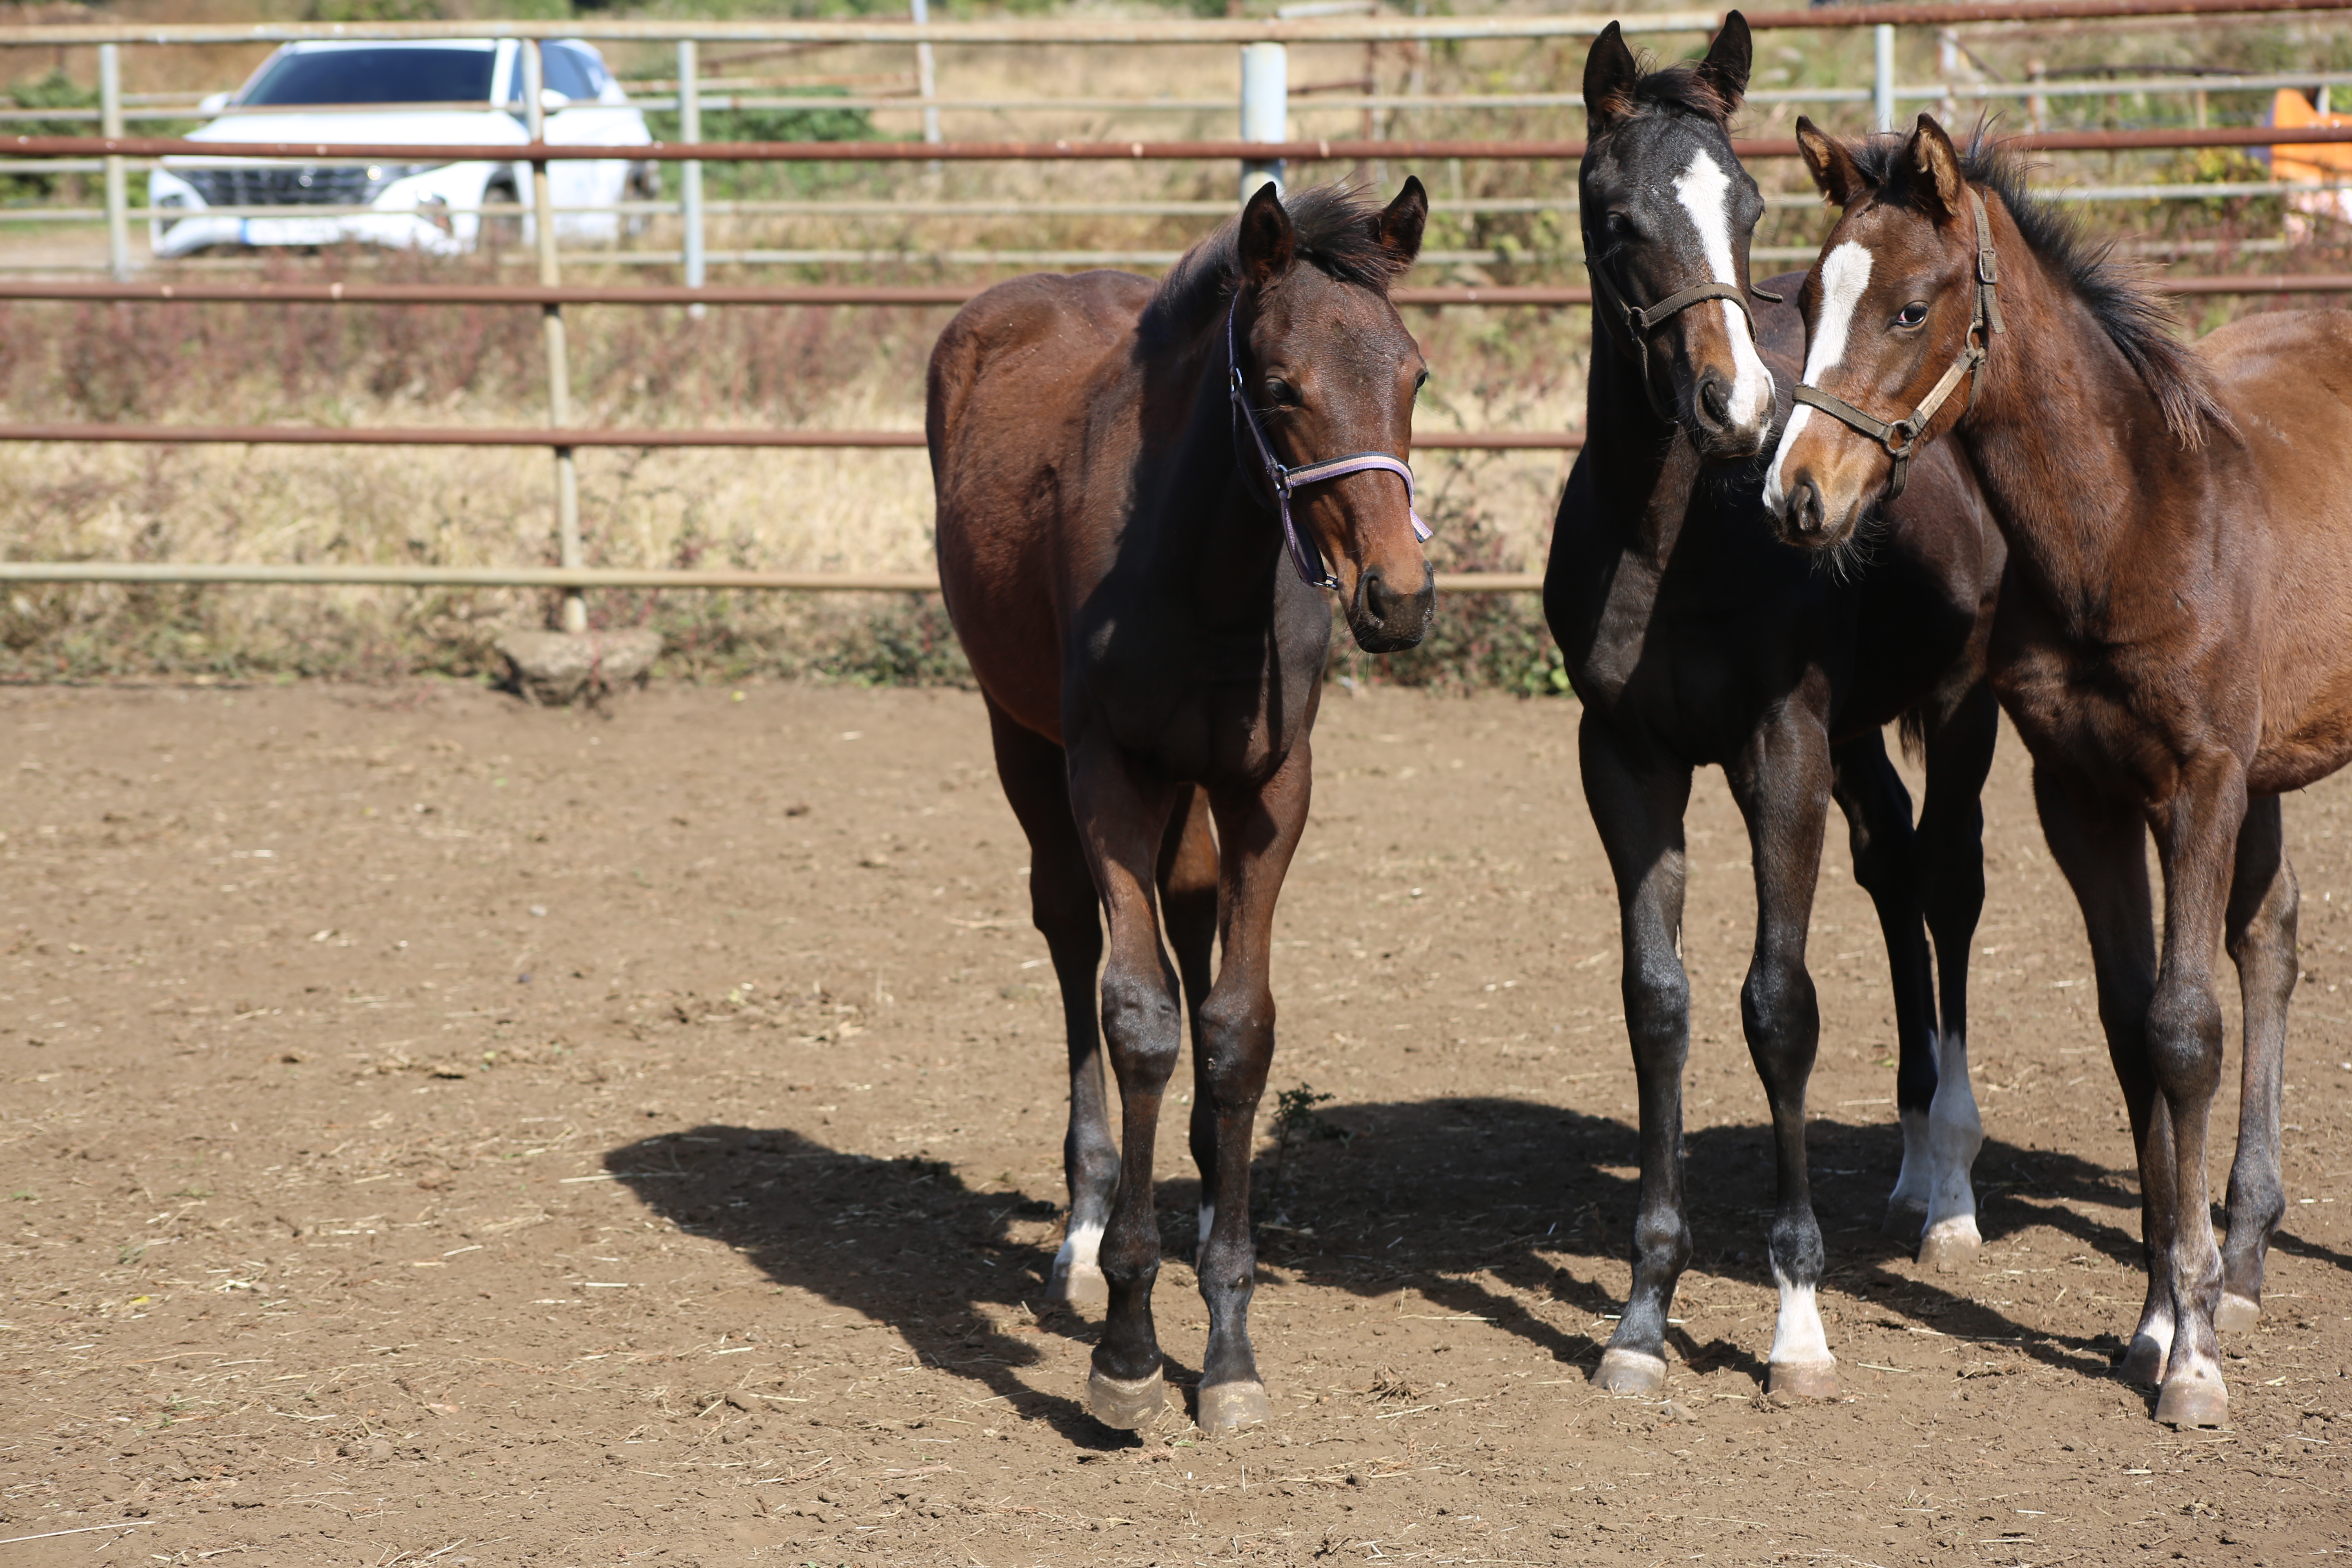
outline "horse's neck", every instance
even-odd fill
[[[1701,466],[1675,425],[1658,416],[1639,373],[1612,337],[1610,328],[1596,321],[1588,389],[1585,451],[1600,508],[1599,524],[1612,531],[1613,543],[1621,552],[1663,568],[1675,549]]]
[[[2200,484],[2202,456],[2184,449],[2168,429],[2157,398],[2073,289],[2018,241],[2000,246],[2001,300],[2008,331],[1991,336],[1983,391],[1960,436],[1994,517],[2007,536],[2015,567],[2070,621],[2096,616],[2121,569],[2198,547],[2180,533],[2185,509],[2170,503],[2183,489]],[[2003,216],[2004,240],[2016,240]]]
[[[1222,331],[1211,333],[1166,373],[1171,392],[1185,396],[1190,406],[1161,468],[1166,482],[1140,500],[1139,517],[1150,530],[1148,550],[1153,574],[1162,581],[1192,584],[1195,598],[1221,618],[1268,608],[1266,568],[1284,549],[1278,516],[1260,497],[1266,485],[1262,478],[1254,485],[1244,466],[1258,461],[1245,433],[1235,429],[1227,382]]]

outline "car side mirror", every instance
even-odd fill
[[[232,94],[226,91],[217,91],[205,95],[200,100],[197,107],[199,113],[208,115],[216,114],[224,110],[229,104]]]
[[[555,89],[543,87],[541,90],[541,102],[543,110],[558,110],[568,107],[572,100],[570,97]]]

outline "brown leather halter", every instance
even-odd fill
[[[1809,384],[1798,384],[1793,394],[1795,403],[1817,408],[1879,443],[1894,459],[1885,499],[1891,501],[1902,494],[1907,479],[1907,465],[1924,431],[1965,375],[1969,381],[1969,410],[1975,405],[1988,353],[1987,332],[2005,332],[1997,299],[1998,266],[1985,206],[1977,188],[1967,186],[1973,213],[1977,241],[1976,282],[1971,319],[1962,351],[1919,405],[1902,420],[1890,424],[1864,413],[1845,401]]]
[[[1655,303],[1641,307],[1628,305],[1598,260],[1594,259],[1591,235],[1586,234],[1586,258],[1598,305],[1616,315],[1633,350],[1642,382],[1654,412],[1668,425],[1680,424],[1676,415],[1668,407],[1649,375],[1648,335],[1684,310],[1708,300],[1726,300],[1736,305],[1747,320],[1752,342],[1759,341],[1746,300],[1737,287],[1710,280],[1685,288]],[[1782,297],[1761,289],[1751,289],[1759,297],[1778,303]]]

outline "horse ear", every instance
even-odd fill
[[[1843,208],[1870,186],[1845,145],[1819,130],[1807,117],[1800,116],[1795,128],[1799,150],[1818,189],[1830,203]]]
[[[1696,66],[1696,74],[1723,99],[1727,114],[1737,110],[1744,96],[1752,63],[1752,47],[1749,27],[1741,13],[1736,9],[1727,12],[1723,24],[1703,60]]]
[[[1639,74],[1637,63],[1623,39],[1620,24],[1612,19],[1596,37],[1589,54],[1582,82],[1588,138],[1598,134],[1633,111],[1635,101],[1634,91]]]
[[[1905,151],[1903,165],[1911,176],[1904,183],[1926,210],[1940,220],[1957,216],[1962,206],[1965,184],[1958,154],[1946,132],[1931,115],[1922,112]]]
[[[1408,175],[1400,192],[1376,220],[1379,243],[1393,258],[1400,272],[1412,265],[1422,245],[1428,208],[1426,191],[1416,176]]]
[[[1296,252],[1296,232],[1275,183],[1269,182],[1259,186],[1247,204],[1239,222],[1238,248],[1243,273],[1248,282],[1262,286],[1284,275],[1292,265]]]

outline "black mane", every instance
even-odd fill
[[[2215,395],[2209,369],[2176,335],[2177,321],[2137,269],[2114,257],[2112,241],[2093,239],[2076,216],[2028,192],[2023,158],[1980,126],[1965,149],[1958,149],[1963,177],[1997,194],[2031,249],[2063,277],[2157,399],[2168,429],[2185,445],[2201,445],[2207,425],[2234,432],[2234,424]],[[1900,160],[1909,138],[1898,133],[1876,135],[1851,148],[1862,174],[1885,195],[1905,185]]]
[[[1343,184],[1314,187],[1283,197],[1296,234],[1297,256],[1335,279],[1385,292],[1406,268],[1379,239],[1381,208]],[[1146,337],[1183,334],[1214,309],[1221,309],[1237,288],[1239,277],[1238,214],[1186,252],[1160,284],[1143,313],[1140,329]]]

